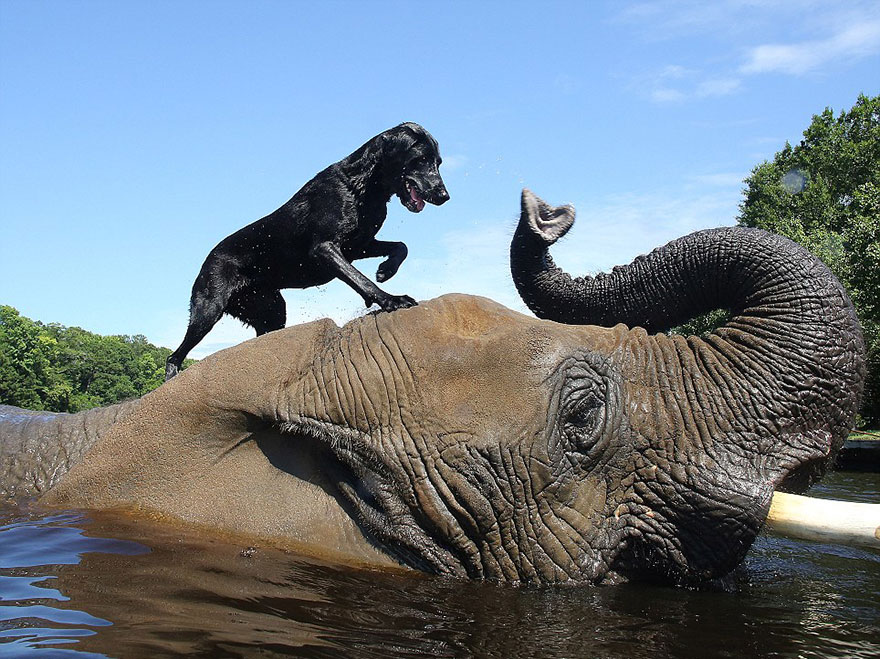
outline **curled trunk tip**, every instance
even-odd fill
[[[521,211],[520,226],[528,229],[546,245],[551,245],[568,232],[575,220],[575,209],[572,205],[552,206],[524,187],[521,198]]]

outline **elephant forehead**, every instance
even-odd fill
[[[386,331],[393,335],[419,387],[421,398],[432,411],[451,420],[467,418],[469,422],[482,418],[494,425],[512,418],[522,420],[536,416],[546,419],[550,377],[565,359],[592,346],[606,352],[612,343],[604,336],[610,331],[603,328],[571,327],[526,316],[485,298],[462,295],[447,295],[412,308],[381,317],[377,325],[380,332]]]
[[[541,356],[529,343],[533,323],[530,318],[484,299],[464,296],[445,296],[415,308],[394,314],[389,320],[394,322],[390,328],[425,398],[432,397],[437,403],[475,405],[504,401],[508,404],[533,396],[543,377],[537,363]]]

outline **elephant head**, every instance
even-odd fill
[[[549,207],[527,193],[512,250],[513,278],[535,312],[566,324],[519,314],[484,298],[450,294],[409,309],[363,316],[339,328],[328,319],[269,333],[203,360],[154,392],[111,413],[46,418],[0,410],[0,428],[8,446],[31,447],[73,436],[76,450],[55,451],[50,459],[29,463],[35,452],[0,463],[0,483],[53,505],[129,509],[281,542],[374,565],[401,564],[433,573],[514,582],[614,583],[639,577],[688,584],[723,575],[738,564],[761,528],[775,488],[801,490],[822,472],[851,426],[864,374],[863,344],[851,302],[824,265],[788,240],[754,230],[723,229],[692,234],[595,280],[572,280],[554,268],[545,249],[572,224],[573,212]],[[733,309],[731,322],[705,338],[649,334],[699,310],[720,305]],[[605,328],[572,322],[625,323]],[[56,456],[83,456],[71,465]]]
[[[510,249],[512,277],[523,300],[538,317],[565,324],[613,326],[621,339],[604,359],[605,369],[619,385],[622,425],[612,430],[616,461],[609,473],[627,474],[617,492],[618,514],[626,520],[617,562],[635,570],[666,571],[674,578],[716,575],[739,562],[763,522],[770,494],[775,490],[801,493],[823,474],[853,426],[865,378],[864,344],[853,306],[841,284],[821,262],[792,241],[757,229],[723,228],[695,232],[602,275],[573,278],[555,265],[547,249],[573,226],[575,214],[571,206],[553,207],[524,189],[520,219]],[[660,333],[715,308],[729,310],[729,322],[703,337],[667,335]],[[589,480],[608,469],[600,460],[590,460]],[[604,330],[583,326],[583,332],[596,336]]]

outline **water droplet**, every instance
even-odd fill
[[[798,168],[794,168],[785,173],[782,179],[782,185],[785,190],[791,194],[795,194],[803,191],[806,185],[806,174]]]

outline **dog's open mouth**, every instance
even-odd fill
[[[410,179],[406,179],[405,182],[406,196],[401,198],[406,208],[412,212],[418,213],[425,207],[426,203],[417,187]]]

